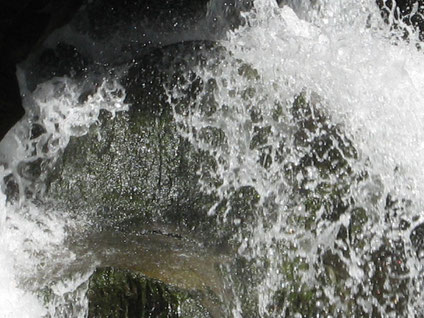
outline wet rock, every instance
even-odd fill
[[[165,284],[161,281],[149,278],[139,273],[122,269],[110,268],[98,268],[94,273],[90,279],[88,293],[88,317],[123,317],[127,318],[144,317],[188,317],[187,314],[193,314],[197,317],[211,317],[210,313],[202,306],[200,296],[193,292],[176,288]]]
[[[195,170],[200,161],[191,149],[189,143],[177,136],[169,114],[157,118],[144,116],[136,113],[131,116],[127,114],[118,114],[114,120],[105,114],[101,125],[93,128],[89,134],[71,141],[51,177],[48,194],[63,204],[66,209],[79,213],[88,213],[99,229],[114,228],[124,231],[141,231],[152,227],[165,232],[174,232],[170,229],[162,230],[160,224],[167,224],[177,232],[179,227],[188,228],[193,233],[202,233],[203,228],[198,228],[203,220],[205,227],[209,222],[205,215],[207,208],[213,201],[200,193],[196,187],[196,175]]]
[[[301,94],[295,99],[292,109],[292,119],[295,128],[294,137],[294,147],[306,150],[296,165],[287,165],[285,168],[296,195],[300,195],[305,201],[306,207],[314,219],[315,213],[321,208],[325,209],[324,217],[335,222],[344,213],[349,211],[353,202],[348,201],[350,187],[361,179],[361,176],[352,170],[348,160],[357,159],[357,154],[352,142],[345,135],[341,128],[332,123],[331,119],[321,110],[319,100],[314,101]],[[319,184],[311,190],[308,186],[316,180],[320,180]],[[307,176],[310,168],[315,169],[317,175]],[[330,181],[332,175],[337,176],[337,180]]]
[[[123,268],[144,274],[150,278],[159,280],[166,284],[187,290],[195,290],[206,293],[211,292],[217,296],[222,295],[224,290],[219,266],[228,262],[231,258],[231,251],[215,248],[209,248],[187,238],[156,232],[150,232],[131,234],[114,231],[102,231],[83,234],[70,240],[70,249],[81,258],[76,265],[84,267],[94,262],[103,267],[110,267]]]
[[[184,238],[158,233],[129,234],[116,231],[88,232],[79,230],[70,233],[58,256],[64,251],[72,253],[72,258],[61,262],[43,264],[44,275],[35,278],[38,286],[45,286],[36,292],[47,308],[55,308],[55,313],[63,312],[70,316],[82,312],[81,304],[88,303],[89,317],[205,317],[216,318],[225,317],[223,303],[226,291],[224,286],[221,268],[231,261],[232,257],[227,251],[207,248]],[[60,288],[63,284],[75,286],[65,295]]]
[[[102,114],[98,125],[92,127],[87,135],[79,138],[73,138],[48,178],[48,196],[54,199],[67,210],[90,215],[100,230],[113,228],[129,232],[134,231],[157,230],[162,232],[195,236],[208,244],[217,244],[216,238],[221,237],[218,241],[225,242],[225,236],[218,235],[215,218],[207,217],[207,212],[216,201],[214,196],[201,192],[198,186],[198,170],[213,163],[206,154],[194,150],[188,141],[178,135],[170,106],[163,85],[173,85],[185,80],[192,93],[184,97],[186,103],[195,96],[197,79],[188,79],[183,76],[188,67],[187,63],[206,63],[203,55],[212,54],[211,50],[198,43],[187,43],[170,46],[145,56],[133,64],[123,82],[127,90],[127,102],[132,105],[127,113],[118,113],[114,119],[107,113]]]
[[[288,114],[276,105],[273,115],[275,121],[280,120],[292,129],[282,138],[280,149],[277,143],[268,142],[272,137],[272,127],[262,125],[254,131],[251,148],[261,151],[258,162],[266,169],[270,169],[277,164],[284,165],[284,171],[293,204],[292,210],[283,213],[288,214],[286,231],[290,234],[297,235],[293,242],[279,246],[277,242],[272,248],[280,253],[279,273],[284,277],[282,287],[276,290],[272,304],[268,309],[272,316],[326,316],[332,313],[334,297],[342,300],[345,305],[344,311],[347,316],[367,316],[372,312],[377,317],[383,317],[387,314],[402,316],[407,310],[408,300],[413,296],[408,289],[408,283],[406,258],[410,257],[408,249],[403,241],[392,237],[391,233],[408,233],[410,227],[402,218],[408,209],[408,200],[387,200],[378,178],[370,175],[364,166],[354,166],[360,159],[353,140],[348,137],[341,126],[334,124],[319,97],[300,93],[290,105]],[[377,206],[386,204],[382,218],[388,233],[382,236],[379,248],[370,249],[369,243],[374,235],[368,230],[381,212]],[[333,232],[333,244],[325,239],[315,251],[310,250],[314,239],[319,239],[327,230]],[[371,279],[362,281],[355,289],[346,287],[352,280],[356,279],[356,275],[367,275]],[[355,301],[360,297],[375,302],[375,306],[368,310]],[[411,240],[417,247],[420,243],[420,228],[411,234]],[[258,110],[251,113],[253,122],[261,122],[264,115]],[[356,189],[366,187],[367,198],[358,196]],[[243,271],[255,271],[255,266],[247,263]],[[360,266],[355,257],[362,250]],[[267,220],[272,219],[272,209],[268,209]],[[296,160],[287,160],[287,156],[294,153]],[[313,262],[307,260],[312,255],[317,255]],[[242,305],[250,312],[248,303]],[[357,272],[351,271],[356,265]]]

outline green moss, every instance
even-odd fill
[[[208,317],[208,313],[199,302],[198,296],[190,292],[179,289],[165,284],[157,280],[150,279],[143,275],[135,272],[113,268],[99,268],[94,273],[90,280],[88,293],[89,307],[88,317],[93,318],[99,317],[118,318],[140,318],[155,317],[172,318],[183,317],[190,318],[187,313],[199,314],[199,317]]]

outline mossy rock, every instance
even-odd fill
[[[88,293],[88,317],[93,318],[99,317],[118,318],[131,318],[164,317],[171,318],[184,317],[188,318],[193,317],[211,317],[207,311],[200,303],[199,296],[194,293],[167,285],[157,280],[151,279],[139,273],[121,269],[108,267],[110,268],[98,268],[94,273],[90,279]]]

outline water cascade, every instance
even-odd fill
[[[139,273],[156,281],[142,284],[163,294],[148,299],[174,299],[168,309],[170,317],[420,317],[424,315],[423,283],[424,223],[423,127],[424,117],[424,61],[419,33],[387,7],[385,20],[374,0],[255,1],[251,3],[210,0],[205,15],[190,21],[190,28],[173,32],[150,30],[145,22],[132,17],[124,27],[114,30],[95,28],[99,35],[80,32],[88,25],[83,12],[68,26],[51,35],[46,47],[60,38],[77,50],[89,63],[71,49],[74,71],[67,75],[47,76],[41,68],[39,54],[29,59],[20,71],[20,82],[27,114],[0,144],[2,191],[0,195],[0,317],[96,317],[100,313],[94,309],[95,289],[104,283],[101,277],[113,275],[136,281]]]

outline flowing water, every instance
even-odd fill
[[[227,294],[223,306],[229,317],[420,317],[424,315],[422,254],[424,250],[423,234],[424,152],[424,62],[417,33],[406,25],[396,29],[393,11],[385,25],[373,0],[348,0],[284,1],[279,5],[271,0],[255,0],[253,10],[242,13],[244,22],[238,29],[228,32],[220,42],[225,49],[220,60],[196,66],[190,71],[201,80],[200,92],[186,109],[177,103],[189,83],[167,88],[167,92],[179,133],[195,147],[209,154],[215,161],[214,169],[200,174],[200,189],[217,197],[220,201],[207,212],[223,227],[231,225],[237,252],[232,261],[221,267]],[[23,164],[41,160],[47,165],[55,160],[73,136],[83,136],[97,119],[101,108],[113,112],[125,110],[123,88],[112,79],[104,80],[95,93],[83,100],[79,97],[85,88],[84,84],[64,78],[57,78],[38,85],[34,92],[24,90],[27,115],[1,144],[1,161],[7,164],[0,171],[1,176],[18,175],[14,185],[21,194],[6,203],[6,193],[0,193],[0,317],[83,317],[86,313],[87,280],[94,268],[87,267],[77,275],[66,274],[66,267],[78,262],[79,256],[63,247],[68,234],[81,232],[91,221],[84,216],[71,217],[64,211],[52,210],[42,204],[43,179]],[[237,195],[252,203],[245,213],[235,213],[227,199]],[[209,13],[218,18],[222,2],[210,2]],[[35,122],[46,131],[37,137],[31,136],[30,128]],[[47,301],[41,289],[47,285],[52,288]],[[408,40],[402,40],[406,28],[409,34]]]

